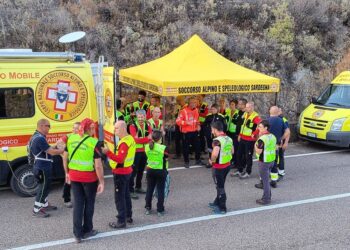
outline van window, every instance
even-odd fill
[[[320,96],[317,100],[317,104],[318,104],[335,107],[342,107],[349,108],[350,106],[350,85],[338,85],[332,84],[327,87],[327,88]]]
[[[33,90],[29,88],[0,88],[0,119],[19,118],[28,118],[34,116],[34,99]]]

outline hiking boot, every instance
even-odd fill
[[[145,211],[145,215],[150,215],[151,213],[151,209],[146,209]]]
[[[70,201],[68,202],[64,202],[64,206],[67,208],[72,208],[73,206],[72,202]]]
[[[44,207],[41,208],[43,209],[47,212],[48,211],[52,211],[57,210],[57,206],[55,206],[48,204],[48,206]]]
[[[126,223],[114,222],[110,222],[109,225],[111,228],[117,229],[121,229],[126,228]]]
[[[135,192],[131,192],[130,195],[131,198],[137,200],[139,198],[137,194]]]
[[[270,184],[271,187],[276,188],[277,188],[277,182],[275,181],[271,181]]]
[[[239,176],[240,179],[246,179],[250,177],[250,175],[248,173],[244,172],[245,173],[241,173]]]
[[[257,184],[255,184],[255,188],[262,189],[263,189],[263,183],[261,182]]]
[[[41,208],[38,212],[35,212],[33,209],[32,216],[34,217],[41,218],[45,218],[50,216],[49,214],[44,211],[45,210]]]
[[[86,233],[83,235],[83,239],[86,239],[94,236],[98,234],[98,231],[96,230],[91,230],[90,232]]]
[[[157,212],[157,216],[160,217],[164,216],[165,214],[165,212],[163,211],[161,212]]]
[[[135,191],[136,193],[141,194],[145,194],[146,192],[147,191],[141,188],[136,188]]]
[[[221,210],[219,207],[217,207],[213,209],[213,213],[216,214],[221,215],[226,214],[226,211],[225,210]]]
[[[257,201],[256,199],[256,203],[260,205],[267,205],[271,203],[271,201],[269,200],[258,199]]]
[[[231,172],[230,175],[232,177],[239,177],[240,176],[240,172],[237,170],[238,171]]]
[[[133,224],[133,219],[131,217],[127,217],[129,218],[126,218],[126,222],[129,224]]]
[[[190,167],[189,162],[185,162],[184,165],[185,168],[189,168]]]

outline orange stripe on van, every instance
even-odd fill
[[[0,137],[0,147],[8,146],[9,147],[15,147],[26,146],[32,135],[18,135],[16,136],[8,136]],[[59,132],[61,133],[56,133],[48,134],[47,136],[47,140],[49,144],[54,144],[62,137],[69,133],[70,132]]]

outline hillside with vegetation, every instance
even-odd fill
[[[58,43],[58,38],[62,35],[73,31],[84,30],[88,36],[75,44],[75,51],[86,53],[89,59],[95,61],[99,55],[103,55],[118,68],[128,67],[149,61],[168,53],[188,39],[192,34],[197,34],[214,49],[227,58],[239,64],[280,78],[282,82],[282,88],[277,98],[278,104],[284,108],[292,121],[296,121],[297,116],[309,102],[311,96],[318,95],[337,73],[345,69],[349,69],[350,55],[350,0],[292,0],[288,1],[270,0],[166,0],[49,0],[9,0],[0,2],[0,48],[31,48],[35,51],[61,51],[70,49]],[[268,106],[274,102],[275,95],[243,95],[250,99],[254,98],[260,112],[266,112]]]

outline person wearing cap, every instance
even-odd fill
[[[101,158],[101,150],[98,145],[98,140],[94,138],[95,132],[95,124],[91,119],[87,118],[81,122],[79,134],[73,134],[68,138],[64,156],[63,164],[66,174],[66,182],[71,182],[72,191],[74,199],[73,214],[73,233],[77,243],[80,243],[82,239],[84,239],[96,235],[97,231],[93,229],[93,218],[96,194],[102,193],[104,189],[104,181],[103,168]]]
[[[166,146],[162,144],[162,132],[158,130],[154,130],[152,134],[152,140],[145,146],[145,150],[147,157],[147,188],[145,210],[146,208],[145,214],[148,215],[151,213],[152,203],[152,199],[155,188],[157,188],[158,201],[157,206],[157,210],[158,216],[164,216],[164,208],[165,184],[168,172],[167,173],[168,165],[168,151]]]
[[[200,151],[199,132],[201,129],[198,110],[196,107],[197,101],[195,97],[191,97],[189,101],[189,105],[180,111],[178,118],[176,119],[176,123],[180,128],[181,133],[182,131],[183,137],[183,147],[184,167],[189,169],[189,146],[192,145],[195,151],[195,159],[197,165],[203,165],[203,163],[200,159]]]
[[[131,224],[133,223],[132,214],[132,204],[130,195],[129,184],[131,176],[133,171],[132,166],[134,162],[135,157],[136,145],[135,141],[133,137],[127,133],[127,126],[125,122],[121,120],[116,122],[114,126],[115,130],[115,134],[119,139],[116,154],[114,154],[105,147],[102,148],[103,153],[105,153],[109,159],[117,164],[110,164],[112,170],[114,182],[114,191],[115,203],[118,214],[117,216],[117,222],[110,222],[109,224],[110,228],[121,229],[126,227],[127,223]]]
[[[163,136],[165,136],[165,133],[163,121],[161,118],[160,120],[161,110],[159,107],[154,107],[154,109],[152,111],[152,116],[149,120],[148,118],[148,122],[151,126],[153,131],[154,130],[159,130],[161,131]]]
[[[135,158],[133,166],[133,170],[129,185],[132,199],[139,199],[136,193],[143,194],[147,192],[142,188],[142,179],[144,170],[147,162],[147,158],[145,152],[145,145],[148,144],[151,139],[152,129],[151,125],[146,121],[146,113],[144,109],[140,109],[136,112],[137,120],[129,127],[131,136],[133,137],[136,143],[136,151]],[[136,178],[136,185],[135,182],[135,176]]]
[[[37,128],[35,132],[31,138],[28,145],[28,153],[34,157],[33,173],[38,183],[38,189],[35,198],[34,206],[32,215],[33,217],[44,218],[49,216],[48,211],[57,210],[57,207],[50,204],[47,198],[49,193],[49,189],[51,182],[51,178],[53,169],[52,164],[52,155],[59,155],[63,153],[64,149],[59,147],[59,145],[54,146],[50,146],[47,141],[46,137],[49,133],[51,127],[49,121],[46,119],[40,119],[37,123]]]
[[[64,205],[68,208],[72,208],[71,195],[71,184],[65,181],[63,188],[63,192],[62,197],[64,201]],[[67,143],[68,138],[73,134],[79,134],[80,122],[76,122],[73,124],[72,133],[66,135],[60,138],[57,143],[60,144],[61,147],[65,148]],[[66,172],[65,174],[67,174]],[[62,156],[63,158],[63,155]]]
[[[137,111],[141,109],[147,111],[150,105],[150,103],[145,100],[146,98],[146,92],[144,90],[140,90],[138,93],[138,100],[132,103],[132,113],[135,113],[135,115]]]
[[[234,153],[233,140],[225,134],[223,125],[221,121],[216,121],[211,124],[212,132],[215,137],[213,140],[213,148],[209,162],[213,168],[213,175],[214,181],[216,185],[217,194],[214,202],[208,204],[212,208],[214,213],[219,214],[224,214],[227,212],[226,203],[227,198],[226,195],[225,188],[224,188],[227,175],[230,170],[232,155]]]

